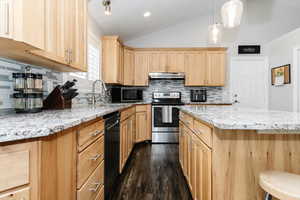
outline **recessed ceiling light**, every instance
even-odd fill
[[[144,13],[144,17],[146,18],[151,16],[151,12],[148,11]]]

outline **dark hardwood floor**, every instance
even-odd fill
[[[138,144],[135,148],[121,176],[113,196],[111,200],[191,200],[192,198],[180,167],[178,159],[178,145],[170,144]]]

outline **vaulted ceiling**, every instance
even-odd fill
[[[113,34],[120,35],[123,40],[130,40],[140,36],[144,35],[164,29],[173,25],[182,23],[190,20],[194,20],[198,18],[208,20],[207,16],[212,16],[213,12],[213,2],[215,2],[217,13],[219,13],[220,6],[227,0],[111,0],[112,4],[112,16],[105,16],[103,11],[102,0],[89,0],[89,11],[91,15],[96,21],[105,34]],[[245,4],[245,16],[244,18],[248,24],[262,24],[262,28],[265,23],[271,23],[278,24],[279,28],[286,23],[291,23],[298,27],[300,15],[300,0],[244,0]],[[153,15],[148,18],[144,18],[143,15],[145,11],[150,11]],[[217,20],[221,17],[217,16]]]

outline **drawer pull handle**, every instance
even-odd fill
[[[91,159],[89,160],[96,161],[102,156],[99,154],[96,155],[90,158]]]
[[[103,183],[99,183],[101,182],[97,183],[94,183],[92,184],[96,186],[93,188],[88,189],[93,192],[97,192],[97,191]]]
[[[91,136],[95,137],[104,131],[100,131],[98,130],[93,133],[91,133]]]

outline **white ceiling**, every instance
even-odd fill
[[[112,0],[112,16],[105,16],[103,12],[102,0],[90,0],[89,7],[89,11],[100,27],[105,34],[116,34],[121,36],[125,40],[129,39],[167,27],[202,15],[206,15],[210,12],[208,10],[213,6],[206,2],[212,2],[209,0]],[[143,15],[145,11],[150,11],[153,15],[148,18],[144,18]]]
[[[171,26],[177,24],[191,20],[203,18],[207,20],[207,16],[211,16],[213,11],[213,4],[214,0],[111,0],[112,4],[112,16],[105,16],[103,11],[102,0],[89,0],[89,11],[91,15],[96,21],[104,33],[105,34],[110,34],[119,35],[124,41],[133,39],[137,37],[151,33]],[[252,24],[262,24],[272,22],[285,23],[298,23],[299,20],[300,0],[244,0],[245,4],[245,18],[247,18],[247,23]],[[294,21],[289,20],[287,22],[283,20],[286,14],[293,12],[296,14]],[[218,13],[221,6],[226,0],[215,0]],[[150,11],[153,15],[148,18],[144,18],[142,14],[146,11]]]

